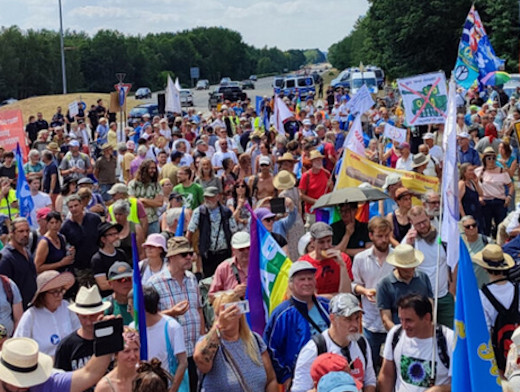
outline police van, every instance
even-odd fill
[[[366,85],[370,93],[374,95],[378,93],[378,85],[376,76],[374,71],[367,71],[361,72],[352,72],[350,80],[350,90],[352,94],[356,94],[359,89],[364,85]]]
[[[290,75],[285,77],[282,88],[283,95],[289,97],[294,96],[298,91],[301,101],[309,97],[313,97],[316,94],[314,80],[311,75]]]

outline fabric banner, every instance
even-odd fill
[[[362,128],[361,119],[361,115],[357,115],[353,123],[351,128],[346,137],[342,148],[350,150],[360,155],[364,155],[365,150],[364,139],[364,133]]]
[[[373,162],[347,149],[345,155],[345,161],[338,176],[336,189],[342,189],[348,187],[356,187],[364,182],[368,183],[375,187],[380,188],[384,185],[386,177],[391,174],[398,174],[401,178],[403,185],[410,190],[417,194],[423,194],[429,190],[439,191],[439,179],[435,177],[427,176],[418,173],[393,169]]]
[[[446,81],[444,72],[438,72],[434,73],[424,74],[397,80],[405,111],[405,117],[408,124],[414,126],[429,124],[439,124],[445,122],[447,107],[447,94]]]
[[[362,114],[369,110],[375,103],[366,85],[364,84],[346,105],[347,109],[355,116]]]
[[[288,273],[292,263],[271,235],[250,209],[252,215],[250,231],[251,237],[250,256],[247,285],[246,297],[250,303],[250,312],[248,315],[248,320],[252,330],[262,335],[269,316],[274,309],[285,299],[286,292],[288,284]]]
[[[284,129],[284,124],[285,120],[290,119],[288,118],[294,117],[294,113],[292,113],[285,103],[281,98],[277,96],[275,100],[274,113],[274,124],[277,130],[281,134],[285,133]]]
[[[176,114],[182,113],[182,110],[180,98],[180,86],[177,78],[174,84],[169,74],[168,76],[166,89],[165,92],[165,112],[178,113]]]
[[[16,197],[18,201],[19,205],[19,216],[27,219],[30,225],[34,224],[33,223],[31,217],[31,213],[34,209],[34,202],[30,192],[30,188],[26,178],[25,173],[23,167],[23,158],[21,154],[20,144],[17,144],[15,148],[15,157],[18,170],[18,177],[16,191]]]
[[[442,187],[443,216],[441,228],[441,232],[442,240],[447,243],[447,263],[453,270],[458,261],[459,255],[459,246],[458,242],[459,236],[459,195],[458,188],[459,174],[457,162],[457,152],[458,154],[456,120],[457,116],[456,99],[456,88],[455,81],[451,80],[449,85],[448,116],[443,137],[443,150],[445,150],[442,178],[443,178]]]
[[[389,139],[402,143],[406,142],[407,136],[407,129],[399,128],[387,123],[386,122],[384,129],[384,137],[388,138]]]
[[[15,151],[18,143],[20,145],[23,151],[23,156],[26,157],[29,151],[29,147],[26,141],[21,110],[10,110],[6,111],[0,111],[0,142],[5,151]]]
[[[454,349],[451,362],[452,366],[452,380],[451,391],[456,392],[498,392],[502,391],[498,374],[499,373],[494,354],[489,332],[487,328],[476,279],[473,269],[471,258],[464,242],[459,239],[459,258],[457,278],[457,295],[455,303],[455,311],[454,330],[455,334]]]

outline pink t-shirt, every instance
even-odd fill
[[[483,192],[483,197],[485,200],[489,200],[497,198],[504,200],[506,199],[505,186],[511,183],[511,179],[508,173],[505,171],[499,172],[502,170],[498,168],[491,170],[487,170],[483,172],[483,167],[478,167],[475,171],[475,173],[480,182],[481,187]]]
[[[238,274],[240,279],[240,283],[247,283],[247,274],[245,270],[244,272],[236,262],[234,257],[224,261],[218,266],[216,270],[210,287],[209,294],[214,294],[220,291],[231,290],[235,288],[239,284],[236,279],[235,274],[232,267],[232,263],[237,266]]]

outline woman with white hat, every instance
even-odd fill
[[[278,191],[278,196],[291,199],[296,209],[296,217],[295,222],[290,228],[287,233],[287,237],[289,252],[289,256],[291,260],[297,260],[299,256],[298,249],[298,240],[305,234],[304,224],[301,212],[301,201],[299,192],[296,186],[296,180],[293,174],[286,170],[282,170],[273,178],[273,185]]]
[[[45,271],[38,275],[37,280],[37,290],[31,302],[31,306],[22,316],[13,337],[28,337],[37,341],[42,352],[49,355],[54,356],[56,348],[60,341],[72,332],[81,327],[77,316],[68,309],[68,304],[63,298],[64,293],[74,284],[75,279],[73,274],[69,272],[60,273],[53,270]]]

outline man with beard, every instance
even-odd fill
[[[27,308],[36,291],[36,269],[32,256],[27,249],[29,242],[30,227],[26,218],[16,218],[11,222],[10,231],[11,236],[9,243],[4,247],[0,253],[0,273],[8,277],[15,282],[20,291],[22,298],[22,303],[24,312]]]
[[[440,195],[435,191],[429,189],[422,197],[423,205],[427,215],[430,217],[431,222],[436,229],[439,230],[440,210]]]
[[[368,345],[367,340],[359,332],[360,320],[363,312],[356,297],[349,293],[341,293],[332,298],[329,305],[330,328],[313,337],[301,350],[297,359],[293,383],[291,388],[292,392],[305,392],[313,388],[313,382],[310,370],[313,362],[319,354],[330,352],[345,356],[348,362],[349,370],[353,378],[362,383],[364,392],[375,392],[376,378],[372,362],[371,350],[367,349]]]
[[[423,272],[430,278],[431,287],[435,290],[437,275],[439,273],[438,307],[437,316],[438,322],[451,328],[453,327],[454,309],[454,299],[451,293],[455,291],[455,284],[456,278],[451,276],[451,272],[447,264],[445,245],[438,243],[438,239],[439,233],[432,223],[425,209],[421,206],[413,206],[408,213],[408,217],[412,226],[401,243],[405,244],[409,244],[424,254],[424,261],[417,269]]]
[[[368,233],[370,240],[373,244],[370,248],[358,253],[354,258],[352,271],[354,279],[353,278],[352,290],[354,294],[361,296],[362,305],[364,310],[363,324],[364,334],[367,339],[370,346],[373,361],[376,369],[380,368],[380,349],[386,338],[386,330],[382,323],[379,310],[376,304],[376,288],[378,283],[386,276],[392,272],[393,266],[387,263],[386,259],[391,250],[390,243],[391,226],[387,219],[380,217],[374,217],[369,221],[368,228]]]

